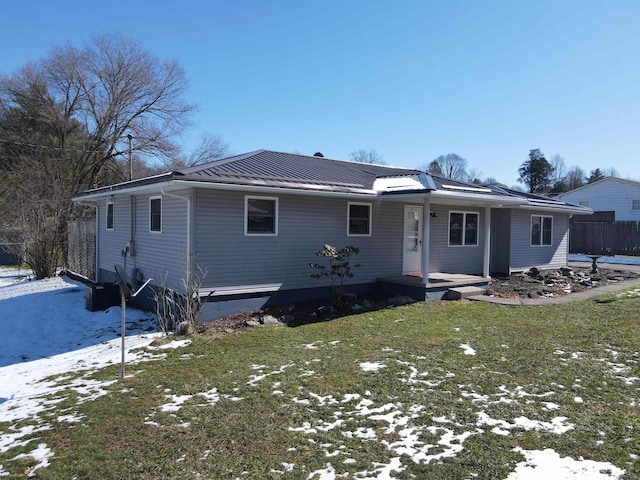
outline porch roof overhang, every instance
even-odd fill
[[[501,195],[472,192],[452,192],[436,190],[437,191],[386,192],[381,195],[384,199],[401,202],[412,201],[422,203],[427,199],[433,204],[440,204],[458,206],[478,207],[511,208],[527,204],[526,200],[514,197],[510,197]]]

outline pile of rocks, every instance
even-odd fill
[[[598,273],[592,273],[590,268],[583,268],[573,269],[569,267],[549,270],[541,270],[535,267],[526,272],[513,274],[507,277],[499,277],[493,278],[491,284],[486,293],[490,295],[507,298],[526,298],[549,297],[569,294],[612,283],[640,277],[637,273],[619,269],[599,268]]]

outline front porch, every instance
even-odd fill
[[[451,298],[450,290],[461,287],[478,287],[486,290],[492,278],[479,275],[453,274],[437,272],[433,272],[428,275],[429,283],[423,284],[423,279],[421,275],[409,275],[382,277],[376,280],[379,291],[393,295],[407,295],[419,301],[444,300]]]

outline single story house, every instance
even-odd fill
[[[121,266],[138,282],[152,277],[151,286],[165,280],[167,285],[178,288],[202,269],[207,272],[200,289],[201,295],[213,292],[202,312],[210,319],[234,312],[325,296],[328,283],[311,277],[309,263],[320,260],[313,255],[327,243],[338,248],[355,245],[361,251],[353,261],[361,265],[345,285],[354,292],[382,289],[408,292],[419,300],[443,298],[443,280],[460,279],[470,284],[488,282],[489,274],[560,267],[567,265],[569,220],[571,214],[588,214],[591,209],[536,195],[526,194],[495,186],[484,186],[456,181],[414,169],[360,163],[264,150],[260,150],[180,170],[82,192],[73,197],[77,203],[96,207],[96,282],[115,282],[115,265]]]
[[[606,177],[604,178],[558,195],[556,199],[591,208],[595,212],[614,212],[609,218],[612,221],[640,221],[640,182],[614,177]]]

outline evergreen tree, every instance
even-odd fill
[[[528,187],[530,193],[541,193],[548,192],[552,185],[554,168],[547,160],[539,149],[531,149],[529,155],[529,159],[522,164],[518,171],[520,176],[517,181],[524,184]]]

